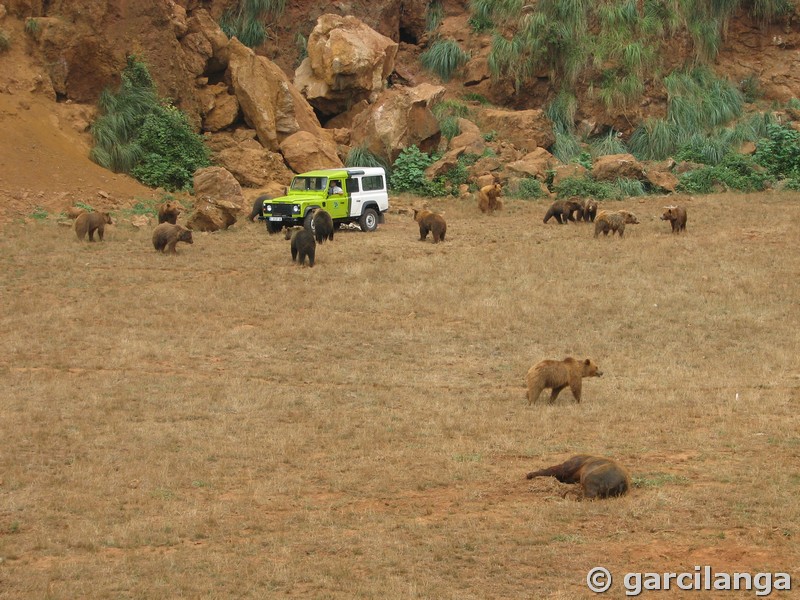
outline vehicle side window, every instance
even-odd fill
[[[346,181],[346,187],[347,193],[352,194],[360,191],[359,186],[359,180],[354,178],[347,178]]]
[[[385,190],[383,175],[375,175],[373,176],[366,176],[362,178],[363,191]]]

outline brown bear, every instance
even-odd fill
[[[612,211],[602,210],[597,213],[595,224],[595,231],[594,236],[597,237],[602,232],[606,237],[610,231],[612,233],[617,232],[621,238],[624,234],[626,224],[639,224],[638,220],[634,214],[626,210]]]
[[[666,220],[670,221],[672,229],[672,233],[679,233],[686,230],[687,212],[684,206],[669,206],[665,207],[665,211],[661,217],[661,220]]]
[[[485,186],[480,189],[478,193],[478,206],[482,213],[491,213],[495,210],[502,210],[503,206],[502,200],[499,199],[503,187],[498,183],[494,184]]]
[[[79,240],[83,241],[88,232],[89,242],[94,242],[94,233],[97,232],[99,240],[103,242],[104,230],[105,224],[113,224],[109,213],[101,211],[95,212],[85,212],[81,213],[76,217],[74,226],[76,234]]]
[[[158,223],[160,224],[164,223],[175,224],[177,223],[177,219],[182,210],[179,204],[175,202],[170,201],[162,204],[158,207]]]
[[[179,242],[184,242],[189,244],[193,244],[192,231],[181,225],[169,223],[161,223],[154,230],[152,240],[154,248],[159,252],[176,254],[176,244]]]
[[[291,250],[292,260],[303,266],[307,256],[310,268],[314,266],[315,258],[316,242],[312,233],[303,227],[299,226],[286,229],[285,239],[291,240],[290,246]]]
[[[576,221],[594,222],[598,208],[598,204],[596,200],[592,199],[576,199],[575,199],[580,206],[576,211]]]
[[[549,403],[553,402],[564,388],[569,386],[576,401],[581,402],[582,377],[599,377],[603,374],[595,363],[589,358],[581,361],[571,357],[567,357],[560,361],[548,359],[540,361],[531,367],[526,375],[527,393],[528,403],[531,404],[537,401],[542,391],[546,388],[552,388]]]
[[[260,195],[254,200],[251,212],[249,216],[250,221],[253,222],[263,217],[263,213],[264,201],[272,199],[271,195],[265,194]]]
[[[559,224],[564,224],[568,221],[576,222],[573,215],[576,211],[581,210],[581,205],[575,200],[571,199],[569,200],[558,200],[552,203],[552,204],[544,216],[543,222],[546,223],[554,216]]]
[[[311,222],[311,227],[317,244],[321,244],[327,239],[333,242],[334,236],[334,225],[333,220],[329,212],[321,208],[319,208],[314,210]]]
[[[561,464],[528,473],[527,479],[543,476],[553,476],[561,483],[580,483],[583,497],[590,499],[598,499],[621,496],[629,491],[631,482],[630,475],[624,467],[612,459],[589,455],[576,455]]]
[[[419,223],[420,237],[420,241],[425,241],[429,231],[432,231],[433,243],[437,243],[440,241],[445,241],[446,228],[447,228],[444,218],[439,214],[427,210],[413,209],[413,219]]]

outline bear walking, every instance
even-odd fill
[[[532,404],[537,401],[542,391],[546,388],[552,388],[549,402],[553,403],[559,394],[565,387],[569,386],[576,401],[581,402],[582,377],[599,377],[603,374],[595,363],[589,358],[581,361],[571,357],[567,357],[561,361],[549,359],[543,360],[531,367],[526,376],[528,404]]]
[[[76,234],[79,240],[83,241],[88,233],[89,241],[94,243],[94,234],[96,230],[99,239],[102,243],[104,235],[104,228],[106,224],[113,224],[109,213],[101,211],[95,212],[83,212],[77,215],[74,226]]]
[[[305,259],[308,256],[309,267],[314,267],[315,258],[316,242],[312,233],[304,228],[305,227],[299,227],[287,228],[284,239],[291,240],[290,246],[291,250],[292,260],[298,262],[301,266],[304,265]]]
[[[577,199],[577,201],[580,206],[577,211],[576,221],[594,222],[597,214],[598,204],[596,200],[590,198],[588,199]]]
[[[482,213],[491,213],[495,210],[501,210],[503,206],[502,200],[498,199],[502,190],[502,186],[497,183],[485,186],[480,189],[478,193],[478,206]]]
[[[544,217],[543,222],[547,223],[553,216],[559,224],[564,224],[568,221],[575,221],[574,213],[582,209],[581,205],[575,200],[572,199],[568,200],[557,200],[551,204]]]
[[[639,224],[637,217],[632,213],[626,210],[612,211],[602,210],[597,213],[595,224],[595,231],[594,236],[597,237],[601,232],[606,236],[610,233],[617,232],[621,238],[624,234],[626,224]]]
[[[192,231],[181,225],[165,222],[157,226],[154,230],[152,238],[153,246],[157,252],[176,254],[176,244],[179,242],[184,242],[189,244],[193,244]]]
[[[321,208],[319,208],[314,211],[312,219],[312,228],[316,242],[316,243],[321,244],[327,239],[333,242],[334,234],[334,225],[332,217],[329,212]]]
[[[182,210],[178,203],[170,201],[160,205],[158,209],[158,223],[160,224],[164,223],[175,224],[177,223],[177,219]]]
[[[561,464],[528,473],[527,479],[543,476],[552,476],[562,483],[580,483],[583,497],[589,499],[615,497],[626,494],[630,488],[630,475],[624,467],[612,459],[589,455],[576,455]]]
[[[413,219],[418,222],[420,233],[420,241],[425,241],[429,231],[432,232],[433,243],[444,242],[447,226],[443,217],[439,214],[426,210],[413,209]]]
[[[666,220],[670,221],[672,229],[672,233],[679,233],[686,230],[687,214],[685,207],[681,206],[670,206],[664,207],[665,211],[661,217],[661,220]]]

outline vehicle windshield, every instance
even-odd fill
[[[327,177],[295,177],[292,182],[291,187],[291,191],[325,191],[327,184]]]

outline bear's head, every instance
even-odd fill
[[[181,226],[179,233],[178,240],[186,243],[193,244],[192,231],[186,228]]]
[[[107,224],[113,224],[113,222],[111,218],[110,213],[101,211],[98,211],[98,213],[103,222]]]
[[[433,214],[429,211],[424,209],[420,209],[414,208],[413,211],[413,216],[414,220],[418,222],[425,217],[431,214]]]
[[[603,375],[602,371],[600,371],[598,365],[591,360],[590,358],[586,358],[582,364],[582,377],[599,377]]]
[[[665,208],[664,206],[665,210],[661,217],[661,220],[667,220],[672,221],[676,219],[678,215],[676,206],[670,206]]]
[[[622,210],[621,209],[620,213],[623,217],[625,224],[639,224],[637,217],[632,213],[628,211]]]

